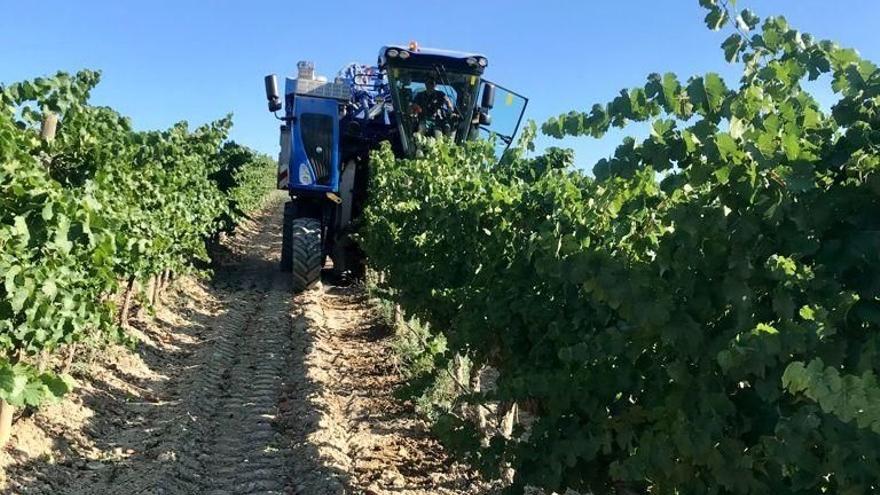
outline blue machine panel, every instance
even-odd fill
[[[339,103],[333,99],[309,97],[298,95],[293,100],[293,114],[295,118],[291,127],[291,150],[289,166],[290,179],[289,184],[290,189],[298,191],[337,192],[339,181]]]

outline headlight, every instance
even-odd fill
[[[410,57],[410,53],[407,51],[401,51],[399,54],[400,58],[402,59],[406,59]]]
[[[466,60],[466,61],[469,65],[474,66],[478,63],[476,58],[472,57],[471,57]]]
[[[389,49],[388,51],[387,49],[386,55],[391,58],[396,58],[401,53],[396,49]]]
[[[300,163],[298,170],[299,183],[303,185],[312,185],[312,177],[310,169],[307,163]]]
[[[483,58],[479,58],[478,60],[478,64],[482,67],[486,67],[488,62],[487,63],[487,59]]]

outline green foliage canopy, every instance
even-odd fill
[[[721,46],[727,61],[742,61],[743,78],[734,86],[712,73],[683,80],[674,74],[650,74],[644,86],[622,91],[612,102],[553,118],[541,127],[549,136],[602,136],[612,127],[649,121],[652,134],[641,142],[627,137],[612,156],[596,163],[592,178],[570,167],[570,155],[555,149],[533,159],[514,151],[499,165],[484,144],[425,143],[421,158],[396,161],[388,148],[377,153],[363,243],[373,266],[382,271],[404,309],[445,333],[451,349],[499,370],[498,389],[482,401],[513,400],[536,418],[525,435],[492,438],[489,449],[474,441],[470,426],[448,417],[440,428],[464,456],[494,474],[507,463],[517,469],[513,492],[530,485],[560,491],[565,487],[602,493],[628,489],[659,494],[870,493],[880,489],[880,359],[880,70],[853,51],[794,30],[781,16],[765,19],[712,0],[703,0],[709,28],[734,30]],[[827,74],[839,99],[828,114],[801,85]]]
[[[251,152],[238,166],[228,185],[222,189],[214,177],[226,164],[220,148],[232,124],[229,116],[191,131],[184,122],[165,131],[133,132],[129,120],[111,109],[87,104],[90,91],[100,80],[97,72],[83,71],[73,75],[62,73],[0,87],[0,304],[0,397],[14,405],[36,405],[65,393],[71,387],[71,379],[35,369],[34,362],[77,342],[99,345],[122,336],[115,322],[114,297],[122,281],[147,279],[166,270],[186,273],[196,260],[207,260],[205,239],[215,234],[230,211],[235,211],[234,223],[270,189],[254,169],[266,170],[265,159]],[[41,140],[39,130],[47,112],[53,112],[60,118],[55,140]]]

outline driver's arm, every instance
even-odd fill
[[[453,103],[450,97],[444,93],[443,96],[445,104],[449,110],[450,112],[454,112],[455,108]]]

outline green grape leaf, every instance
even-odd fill
[[[0,367],[0,398],[12,403],[22,395],[28,382],[27,376],[17,372],[15,368],[7,365]]]
[[[728,15],[726,9],[716,5],[711,7],[705,18],[705,23],[710,30],[716,31],[722,28],[728,20]]]
[[[760,18],[754,14],[755,13],[748,9],[743,9],[738,16],[738,24],[740,28],[746,31],[752,30],[760,23]]]
[[[728,62],[738,61],[740,56],[741,51],[744,45],[744,41],[741,35],[734,33],[729,36],[722,44],[722,49],[724,50],[725,58]]]

